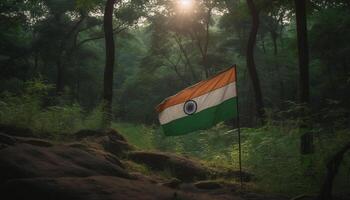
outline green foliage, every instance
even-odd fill
[[[238,168],[237,133],[224,123],[211,129],[177,137],[164,137],[161,130],[152,124],[157,123],[157,115],[154,109],[162,100],[184,88],[205,78],[205,72],[212,74],[233,64],[238,64],[238,84],[241,120],[242,128],[243,162],[244,169],[256,175],[256,182],[260,188],[271,191],[285,193],[316,192],[324,174],[326,159],[349,139],[350,82],[349,53],[350,27],[349,0],[332,0],[328,1],[312,0],[308,6],[308,19],[310,55],[310,78],[311,100],[306,119],[315,138],[315,155],[303,157],[299,156],[300,122],[299,114],[305,107],[294,103],[298,92],[298,73],[294,5],[292,1],[256,1],[261,23],[255,48],[255,57],[266,109],[267,121],[264,127],[256,128],[254,95],[246,65],[246,47],[251,21],[249,12],[245,1],[211,1],[205,0],[195,1],[193,9],[184,14],[173,1],[124,0],[115,5],[113,23],[116,41],[116,58],[113,106],[114,118],[120,121],[113,124],[132,144],[141,149],[155,149],[194,156],[205,160],[211,167]],[[82,128],[97,129],[101,127],[103,116],[101,97],[103,90],[103,68],[105,64],[105,49],[103,27],[104,0],[1,0],[0,8],[0,123],[30,128],[43,137],[62,139]],[[64,94],[58,98],[54,91],[59,69],[63,69]],[[336,189],[340,194],[347,176],[345,163],[337,179]],[[147,172],[142,166],[136,166],[140,171]]]
[[[130,161],[125,161],[124,163],[125,167],[131,171],[142,173],[144,175],[156,177],[161,177],[165,179],[170,179],[174,177],[170,169],[165,169],[161,171],[157,170],[153,170],[146,165],[140,164]]]
[[[96,10],[96,5],[98,5],[102,2],[98,0],[75,0],[76,4],[76,7],[82,10],[86,10],[90,11],[92,10]]]
[[[126,137],[127,141],[129,142],[138,148],[147,150],[154,149],[153,140],[153,138],[155,134],[153,129],[145,125],[140,124],[120,123],[113,123],[111,128],[115,128],[117,130]]]
[[[280,123],[273,120],[265,126],[260,128],[241,128],[242,150],[242,160],[243,170],[251,173],[254,177],[252,187],[265,191],[284,194],[294,196],[301,193],[314,194],[318,192],[324,177],[326,170],[326,163],[336,150],[342,147],[346,142],[350,140],[350,135],[344,134],[350,130],[338,129],[332,134],[328,134],[327,132],[313,129],[315,136],[315,154],[307,156],[300,156],[300,136],[299,129],[294,120],[284,121]],[[238,159],[237,130],[233,130],[227,125],[221,124],[211,129],[197,132],[182,136],[172,137],[165,137],[162,133],[161,128],[157,128],[125,123],[116,123],[112,126],[117,128],[130,142],[139,148],[144,149],[152,149],[176,153],[189,156],[195,157],[205,161],[208,166],[223,170],[239,170]],[[348,178],[347,169],[349,165],[350,156],[346,154],[345,161],[335,182],[336,194],[347,194],[346,187],[348,183]]]
[[[130,1],[122,1],[121,0],[120,5],[115,14],[116,18],[122,22],[129,26],[134,25],[140,18],[140,17],[144,16],[147,8],[148,7],[144,4],[147,4],[148,0],[132,0]]]
[[[38,131],[40,133],[44,133],[53,134],[54,137],[60,137],[60,134],[68,134],[78,130],[82,128],[82,113],[81,108],[77,105],[70,106],[56,106],[50,107],[41,112],[39,109],[38,114],[32,113],[34,125],[30,126],[34,131]]]
[[[82,108],[77,104],[54,106],[43,106],[50,100],[46,99],[46,95],[53,87],[40,81],[30,81],[25,84],[25,89],[23,93],[16,95],[9,93],[2,93],[0,100],[0,123],[14,125],[20,127],[24,127],[32,129],[37,135],[47,138],[58,139],[63,139],[73,133],[81,129],[99,129],[102,125],[102,106],[99,106],[90,113],[84,112]]]

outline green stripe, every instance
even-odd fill
[[[163,129],[165,135],[170,136],[182,135],[196,130],[200,130],[209,128],[213,126],[219,122],[234,118],[237,114],[237,108],[236,104],[237,102],[236,98],[231,98],[216,106],[209,108],[197,113],[170,122],[166,124],[162,125]]]

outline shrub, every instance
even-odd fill
[[[103,114],[102,109],[102,105],[97,107],[89,113],[84,111],[78,104],[64,104],[57,106],[44,106],[44,104],[49,104],[50,99],[46,98],[48,94],[53,87],[47,85],[41,81],[30,81],[25,84],[26,86],[22,94],[3,93],[0,97],[0,123],[13,125],[32,129],[38,136],[51,138],[54,139],[62,139],[81,129],[100,129],[102,125]]]

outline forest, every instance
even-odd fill
[[[125,199],[222,200],[227,199],[238,200],[289,199],[346,200],[350,197],[350,1],[346,0],[0,0],[0,192],[4,199]],[[157,106],[165,99],[201,81],[209,80],[233,65],[236,73],[237,117],[217,123],[213,127],[177,136],[166,136],[158,117]]]

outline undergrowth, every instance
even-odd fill
[[[254,175],[254,183],[258,189],[270,192],[294,195],[302,193],[317,193],[325,175],[327,161],[334,153],[346,143],[350,141],[347,113],[341,112],[330,105],[328,110],[326,109],[316,112],[307,119],[312,125],[309,129],[314,135],[314,154],[301,156],[300,151],[300,141],[301,131],[298,127],[300,118],[295,117],[300,107],[295,106],[288,110],[282,112],[274,111],[267,111],[267,122],[262,128],[241,128],[242,150],[242,165],[244,170]],[[103,114],[101,105],[88,113],[77,104],[73,103],[58,103],[57,99],[46,99],[52,87],[39,81],[26,82],[25,90],[18,94],[4,93],[0,94],[0,124],[9,124],[32,129],[35,133],[46,138],[61,139],[81,129],[101,129]],[[237,131],[222,123],[210,129],[176,137],[164,137],[161,127],[129,123],[114,122],[112,126],[125,136],[129,142],[140,149],[166,151],[199,158],[210,167],[234,170],[238,170],[238,142]],[[346,154],[344,163],[336,179],[334,192],[340,194],[349,194],[348,190],[350,183],[349,154]],[[149,169],[134,165],[139,170],[146,173]]]
[[[75,132],[81,129],[96,129],[101,128],[102,122],[102,105],[89,112],[84,111],[77,103],[50,105],[54,102],[60,101],[59,97],[55,99],[47,99],[46,96],[52,89],[52,87],[40,81],[31,81],[26,83],[25,88],[22,92],[17,94],[9,93],[2,93],[0,96],[0,124],[13,125],[19,127],[30,128],[33,132],[39,136],[54,139],[60,139],[66,137]]]
[[[350,141],[349,129],[342,126],[336,128],[330,133],[328,128],[319,128],[316,124],[311,130],[314,136],[314,153],[309,155],[300,155],[300,138],[302,131],[298,127],[298,119],[290,118],[282,121],[269,118],[265,126],[258,128],[241,128],[242,150],[242,162],[243,170],[253,174],[253,179],[254,187],[263,191],[284,194],[292,196],[305,193],[312,194],[318,193],[322,183],[326,170],[326,163],[333,154],[346,143]],[[165,137],[160,128],[136,124],[121,123],[121,124],[116,123],[114,127],[120,127],[121,133],[125,135],[127,138],[131,138],[130,142],[142,149],[155,149],[161,151],[167,151],[198,158],[202,160],[210,167],[228,170],[238,170],[238,142],[237,131],[222,123],[208,130],[195,132],[187,135],[174,137]],[[335,182],[335,186],[334,190],[335,194],[348,195],[349,193],[348,188],[350,184],[349,154],[347,154]],[[142,141],[147,141],[144,146]]]

